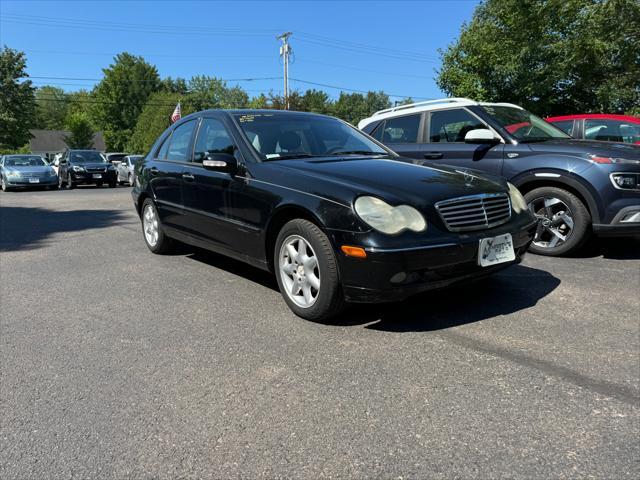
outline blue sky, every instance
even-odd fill
[[[282,77],[282,67],[275,35],[285,31],[292,31],[291,44],[295,55],[289,76],[296,79],[356,90],[383,90],[389,94],[417,99],[442,97],[433,79],[439,64],[438,48],[443,48],[457,37],[461,24],[469,20],[478,0],[370,1],[176,1],[56,1],[0,0],[0,43],[27,52],[29,74],[36,85],[55,84],[68,91],[92,87],[116,52],[126,51],[142,56],[157,67],[161,76],[184,77],[203,74],[229,79]],[[230,85],[239,84],[253,96],[271,90],[282,92],[282,79],[246,81],[231,81]],[[321,88],[335,98],[341,89],[310,85],[292,79],[291,87],[296,89]]]

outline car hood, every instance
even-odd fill
[[[9,166],[3,167],[8,171],[12,171],[22,173],[46,173],[51,172],[52,168],[50,166],[46,166]]]
[[[636,146],[631,144],[585,140],[567,139],[569,140],[552,140],[543,142],[527,144],[533,152],[548,153],[556,153],[572,155],[583,157],[586,155],[592,155],[615,158],[624,158],[636,160],[640,160],[640,146]]]
[[[295,171],[308,177],[327,182],[339,187],[345,187],[346,192],[351,192],[351,198],[340,199],[350,203],[355,195],[372,195],[382,197],[391,203],[407,203],[419,207],[427,207],[440,200],[482,193],[497,193],[506,191],[504,181],[461,169],[456,169],[444,166],[435,168],[424,165],[422,162],[409,159],[392,157],[355,157],[339,158],[327,157],[310,159],[277,161],[278,167],[284,170]],[[321,196],[327,193],[320,190],[311,192]],[[345,193],[343,197],[348,197],[350,193]]]

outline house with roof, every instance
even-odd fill
[[[31,129],[30,132],[32,137],[29,142],[29,146],[31,153],[40,155],[46,158],[51,158],[57,153],[64,151],[67,147],[65,141],[65,137],[71,134],[69,131],[59,130],[53,130]],[[92,148],[103,153],[106,148],[103,133],[98,131],[94,135]]]

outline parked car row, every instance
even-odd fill
[[[81,150],[71,149],[64,152],[49,165],[41,156],[27,154],[17,155],[5,155],[0,158],[0,184],[3,191],[20,188],[47,187],[52,189],[65,187],[71,189],[78,185],[85,185],[90,184],[100,186],[105,184],[113,188],[118,184],[128,183],[133,186],[133,168],[136,161],[143,157],[139,155],[115,154],[103,154],[94,150]]]

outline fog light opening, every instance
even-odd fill
[[[640,222],[640,210],[638,211],[634,211],[626,213],[620,221],[620,223],[636,223]]]

